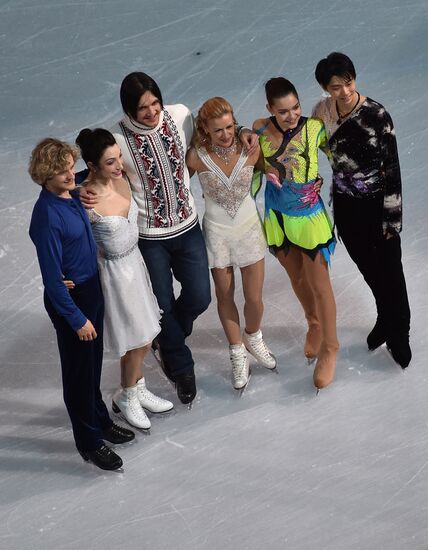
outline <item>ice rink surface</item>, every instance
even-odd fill
[[[137,550],[426,550],[428,546],[428,479],[427,270],[428,250],[426,208],[428,65],[427,17],[428,3],[424,0],[350,0],[334,1],[232,0],[128,1],[0,0],[1,67],[0,72],[1,162],[0,201],[0,412],[1,416],[0,547],[5,550]],[[272,256],[267,256],[263,333],[279,360],[279,376],[254,366],[250,387],[240,400],[234,395],[230,381],[227,346],[214,305],[197,321],[190,343],[196,362],[198,395],[192,412],[182,406],[150,356],[145,374],[152,389],[175,402],[173,415],[152,418],[152,431],[118,450],[124,461],[124,473],[105,473],[83,462],[76,452],[62,396],[55,336],[42,304],[42,285],[34,249],[27,232],[32,207],[39,191],[26,174],[29,151],[46,135],[73,140],[83,126],[109,126],[121,116],[118,92],[121,79],[132,70],[144,70],[158,80],[166,103],[185,103],[194,111],[209,97],[222,94],[234,105],[239,123],[248,124],[266,113],[262,84],[271,76],[285,75],[297,85],[306,114],[321,95],[312,73],[317,61],[333,50],[344,51],[356,62],[359,91],[386,105],[395,122],[402,168],[404,208],[403,256],[412,311],[413,362],[404,374],[383,348],[369,354],[364,341],[375,320],[374,300],[342,245],[338,245],[331,271],[338,309],[338,329],[341,346],[335,383],[316,397],[302,351],[305,329],[304,319],[284,271]],[[107,403],[120,378],[116,360],[105,357],[102,386]],[[324,198],[328,196],[329,167],[323,160]],[[204,207],[197,180],[192,181],[201,215]]]

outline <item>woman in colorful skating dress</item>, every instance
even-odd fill
[[[309,361],[317,359],[314,374],[314,383],[317,388],[322,388],[330,384],[334,376],[338,346],[336,331],[336,308],[328,268],[336,243],[331,222],[317,190],[318,166],[318,149],[326,145],[326,134],[324,126],[320,121],[302,116],[297,90],[285,77],[271,78],[266,84],[267,107],[272,117],[255,121],[253,128],[259,135],[266,179],[264,223],[268,245],[288,274],[294,291],[304,310],[308,325],[304,353]]]
[[[154,413],[166,412],[174,406],[171,402],[156,396],[147,389],[142,370],[144,358],[151,345],[152,340],[160,331],[159,322],[161,315],[143,259],[138,248],[138,229],[137,222],[138,208],[132,196],[129,184],[123,173],[122,154],[112,134],[107,130],[98,128],[94,130],[86,129],[82,130],[76,140],[90,173],[82,185],[97,195],[97,207],[87,210],[98,251],[98,264],[105,302],[104,335],[104,346],[106,351],[110,351],[120,356],[121,374],[121,386],[113,395],[113,410],[121,413],[130,424],[141,429],[150,429],[151,423],[144,410]]]
[[[254,166],[259,156],[259,147],[250,157],[244,151],[237,136],[237,128],[232,107],[224,98],[215,97],[206,101],[200,109],[197,117],[194,147],[189,150],[186,160],[191,171],[197,172],[203,191],[205,202],[205,212],[203,220],[203,230],[208,253],[208,260],[215,286],[219,316],[229,343],[229,351],[232,370],[232,382],[235,389],[241,389],[246,386],[249,376],[249,363],[247,351],[266,369],[276,369],[276,359],[265,344],[260,328],[263,312],[262,291],[264,276],[264,261],[266,242],[261,221],[251,191]],[[245,302],[244,308],[245,330],[241,333],[238,309],[234,300],[235,277],[234,268],[240,268]]]

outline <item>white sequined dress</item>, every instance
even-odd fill
[[[123,356],[127,351],[141,347],[151,342],[160,331],[159,321],[161,314],[144,261],[138,247],[138,228],[137,223],[138,209],[135,201],[131,198],[128,216],[102,216],[94,209],[88,210],[89,217],[98,252],[98,263],[105,304],[104,329],[104,350]]]
[[[224,268],[229,266],[244,267],[255,263],[264,258],[267,246],[261,221],[256,206],[255,201],[251,194],[251,185],[254,167],[246,165],[247,157],[243,150],[229,178],[224,173],[210,157],[205,148],[200,147],[197,151],[200,158],[208,169],[198,174],[205,200],[205,213],[203,219],[203,231],[207,248],[209,264],[209,268]]]

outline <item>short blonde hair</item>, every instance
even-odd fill
[[[225,99],[221,97],[214,97],[207,100],[201,107],[198,112],[195,125],[196,125],[196,131],[194,137],[194,145],[197,147],[206,143],[210,143],[211,139],[205,128],[207,121],[215,118],[219,118],[227,114],[231,114],[236,127],[237,124],[231,104]]]
[[[66,169],[70,155],[75,162],[79,157],[77,148],[67,143],[54,138],[45,138],[35,146],[31,154],[28,171],[33,181],[39,185],[43,186],[53,176],[60,173]]]

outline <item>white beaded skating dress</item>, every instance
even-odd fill
[[[201,147],[197,149],[198,156],[209,170],[197,173],[204,194],[205,202],[205,212],[203,220],[203,231],[207,248],[209,268],[224,268],[229,266],[244,267],[255,263],[264,258],[267,246],[261,221],[259,217],[254,199],[250,193],[254,166],[245,165],[247,158],[243,150],[229,178],[225,174],[210,157],[205,148]]]
[[[255,264],[264,258],[267,245],[261,220],[251,190],[254,166],[246,164],[248,156],[242,151],[229,177],[221,169],[213,160],[204,147],[199,147],[195,150],[207,169],[197,173],[203,191],[205,202],[205,211],[203,221],[203,230],[210,268],[221,268],[232,267],[242,268]],[[243,343],[229,346],[229,353],[232,366],[232,382],[235,389],[243,389],[249,381],[249,364],[246,349],[266,368],[273,370],[276,366],[276,359],[264,342],[261,330],[253,335],[243,334]],[[256,341],[256,346],[250,343]]]
[[[101,282],[105,303],[104,330],[104,350],[123,356],[127,351],[141,347],[151,342],[160,331],[159,321],[161,314],[144,261],[138,247],[138,228],[137,223],[138,209],[135,201],[131,198],[128,216],[102,216],[93,209],[88,210],[94,237],[97,244],[99,269]]]

